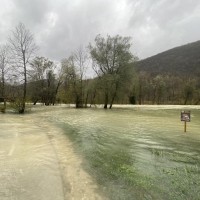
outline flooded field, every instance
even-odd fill
[[[54,200],[61,199],[111,199],[115,200],[150,199],[200,199],[200,107],[162,106],[138,106],[129,108],[116,108],[112,110],[94,109],[76,109],[64,107],[39,107],[33,108],[31,113],[23,116],[10,114],[0,115],[0,199],[4,200],[11,199],[29,200],[36,199]],[[183,122],[180,122],[180,113],[182,109],[191,110],[192,121],[187,124],[187,133],[184,133]]]

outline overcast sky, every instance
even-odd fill
[[[36,42],[40,49],[38,54],[53,60],[59,61],[69,55],[71,51],[77,49],[80,45],[84,46],[93,41],[97,34],[107,35],[108,34],[113,36],[117,34],[124,36],[131,36],[133,45],[131,51],[141,59],[151,56],[168,49],[184,44],[200,40],[200,0],[1,0],[0,11],[0,43],[4,43],[13,28],[20,22],[24,23],[27,28],[34,34]]]

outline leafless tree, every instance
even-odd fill
[[[81,107],[83,106],[84,92],[84,87],[83,82],[85,78],[86,72],[88,65],[88,55],[87,53],[81,45],[73,54],[74,59],[74,63],[76,67],[76,71],[78,75],[79,79],[79,83],[80,87],[79,86],[80,90],[79,88],[80,94],[80,101]]]
[[[2,99],[4,102],[4,106],[3,111],[5,111],[6,107],[5,89],[5,85],[6,75],[8,71],[9,56],[8,55],[8,46],[6,45],[2,45],[0,48],[0,65],[1,75],[0,73],[1,81],[1,95]]]
[[[21,98],[21,105],[19,111],[19,113],[24,113],[25,111],[26,96],[27,90],[27,82],[28,70],[29,62],[35,52],[37,48],[34,42],[34,39],[32,33],[27,29],[26,28],[24,24],[20,23],[19,23],[17,27],[13,30],[11,35],[9,38],[9,44],[10,50],[12,57],[12,64],[15,68],[18,73],[19,77],[22,77],[23,83],[23,94]]]
[[[73,52],[69,58],[65,59],[62,60],[62,67],[65,73],[65,78],[68,83],[68,86],[71,85],[73,89],[74,93],[74,97],[77,109],[78,108],[83,107],[84,91],[84,84],[83,84],[85,77],[88,64],[88,56],[86,51],[81,47],[74,52]]]

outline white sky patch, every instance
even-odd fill
[[[1,37],[0,38],[0,43],[6,43],[7,38],[8,34],[7,34],[10,30],[11,25],[12,26],[11,22],[12,16],[12,11],[14,7],[13,3],[11,2],[13,1],[7,0],[1,0],[0,13],[0,33]]]
[[[42,28],[40,35],[41,33],[40,37],[41,35],[40,39],[48,37],[54,30],[53,30],[56,24],[58,17],[58,15],[57,14],[53,12],[50,12],[45,15],[44,25],[43,30]]]
[[[46,15],[48,27],[52,28],[55,27],[56,23],[58,19],[58,17],[57,13],[51,12]]]
[[[128,20],[127,20],[130,13],[130,10],[128,6],[126,1],[122,0],[118,1],[117,1],[115,13],[115,18],[112,23],[116,24],[115,25],[115,30],[116,34],[118,34],[122,33],[124,36],[125,32],[124,30],[126,30],[128,25]]]
[[[118,12],[121,12],[119,11],[124,12],[126,10],[127,6],[126,1],[122,0],[118,1],[117,2],[116,7]]]
[[[7,14],[9,14],[11,12],[14,7],[14,5],[12,1],[8,0],[1,0],[1,4],[2,4],[0,7],[0,16],[3,17],[8,17]],[[2,23],[4,20],[1,20]]]

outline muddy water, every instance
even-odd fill
[[[99,195],[97,186],[89,174],[84,171],[81,165],[83,160],[75,153],[73,151],[73,147],[70,141],[67,139],[62,130],[54,126],[45,119],[46,115],[39,108],[39,112],[22,116],[5,114],[6,115],[0,115],[0,200],[42,200],[89,199],[105,199]],[[47,112],[52,114],[52,111]]]
[[[0,199],[4,200],[11,199],[22,200],[43,199],[47,200],[68,199],[111,199],[115,200],[150,199],[200,199],[200,107],[170,107],[138,106],[138,107],[108,110],[96,109],[72,109],[64,107],[39,107],[32,109],[32,113],[24,116],[14,115],[0,115]],[[192,122],[188,123],[187,133],[183,133],[183,125],[180,121],[180,113],[181,109],[190,109],[192,113]]]
[[[142,107],[139,106],[127,109],[99,110],[81,110],[69,109],[57,111],[48,119],[63,129],[75,148],[77,153],[84,157],[84,168],[97,182],[106,196],[113,200],[130,199],[200,199],[200,124],[200,111],[198,107],[165,106],[154,107],[156,106]],[[184,129],[183,124],[180,120],[180,113],[182,109],[191,110],[192,114],[192,120],[187,126],[187,133],[182,132]]]

